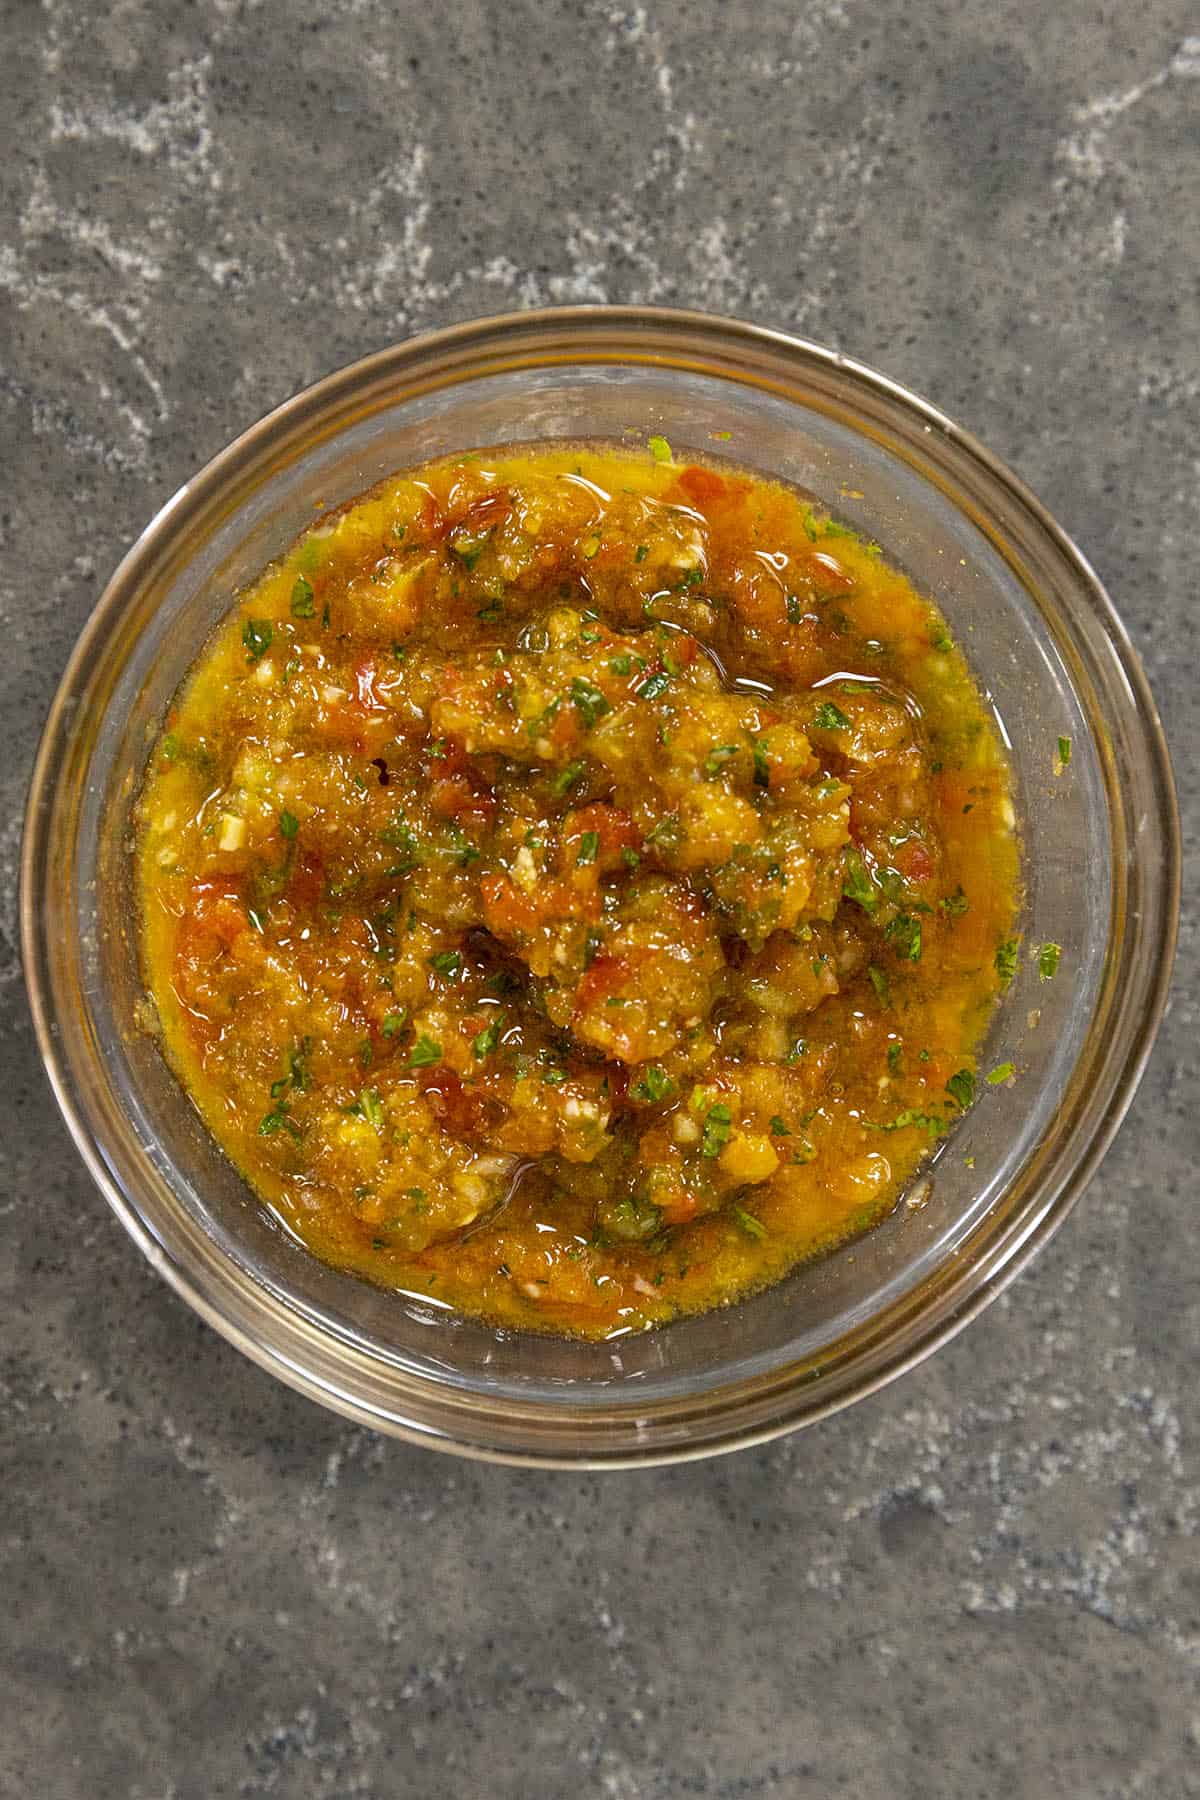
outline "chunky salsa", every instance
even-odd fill
[[[138,861],[150,1008],[167,1057],[215,1137],[277,1218],[321,1259],[506,1326],[605,1337],[731,1301],[878,1221],[975,1094],[974,1051],[1011,968],[1018,865],[1007,764],[978,692],[940,614],[881,555],[794,491],[717,462],[678,464],[658,437],[648,450],[536,447],[448,459],[392,478],[313,527],[241,597],[193,669],[156,742],[140,804]]]

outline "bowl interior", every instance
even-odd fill
[[[881,381],[816,352],[789,372],[724,367],[721,356],[651,353],[615,340],[576,354],[496,356],[448,370],[446,356],[377,364],[324,397],[318,389],[255,429],[178,495],[124,563],[64,685],[27,874],[47,983],[35,1002],[60,1037],[49,1059],[61,1098],[94,1169],[144,1247],[216,1323],[287,1376],[297,1345],[320,1346],[327,1370],[302,1384],[379,1425],[424,1431],[457,1428],[427,1421],[419,1395],[449,1396],[470,1413],[475,1445],[514,1452],[527,1448],[530,1420],[569,1409],[580,1444],[618,1419],[625,1450],[693,1446],[706,1435],[695,1419],[721,1394],[824,1383],[885,1349],[969,1263],[985,1281],[1037,1228],[1069,1174],[1050,1142],[1088,1108],[1087,1053],[1111,1026],[1113,960],[1125,929],[1135,849],[1120,800],[1110,618],[1080,613],[1087,571],[1011,489],[944,435],[949,428]],[[655,1331],[593,1344],[495,1331],[417,1299],[384,1292],[319,1264],[267,1215],[210,1139],[138,1022],[141,985],[130,875],[131,809],[148,749],[170,698],[230,598],[325,507],[348,499],[391,471],[445,452],[548,439],[643,441],[650,432],[668,435],[677,456],[716,454],[793,483],[868,536],[941,608],[962,643],[1012,756],[1026,879],[1021,966],[982,1053],[981,1067],[1014,1061],[1017,1083],[989,1089],[928,1166],[913,1192],[876,1231],[739,1305]],[[1063,947],[1059,977],[1041,982],[1029,948],[1050,939]],[[1058,737],[1072,739],[1070,768],[1055,773]],[[659,1433],[652,1417],[665,1407],[674,1422]]]

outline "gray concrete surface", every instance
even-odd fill
[[[508,1800],[850,1795],[862,1800],[1200,1795],[1200,1595],[1196,1410],[1197,941],[1187,921],[1174,1004],[1133,1115],[1082,1206],[1036,1266],[955,1345],[888,1392],[803,1437],[705,1466],[603,1479],[476,1468],[372,1438],[300,1400],[240,1359],[156,1283],[84,1177],[37,1066],[18,969],[13,882],[28,760],[61,665],[101,583],[144,520],[192,469],[275,401],[332,367],[414,329],[544,300],[678,300],[792,327],[858,354],[925,392],[1012,461],[1095,559],[1140,644],[1163,707],[1194,834],[1197,793],[1200,16],[1166,0],[1130,8],[1072,0],[756,0],[469,4],[8,0],[0,61],[0,633],[0,1187],[4,1305],[0,1795],[51,1800],[495,1796]]]

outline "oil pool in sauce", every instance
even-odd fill
[[[514,450],[450,459],[396,476],[313,527],[241,597],[194,667],[155,745],[139,807],[138,861],[146,982],[165,1054],[218,1142],[280,1222],[327,1262],[510,1327],[603,1337],[728,1303],[877,1222],[975,1094],[975,1050],[1012,965],[1018,862],[1007,763],[976,688],[940,614],[869,545],[786,488],[727,467],[676,463],[662,438],[644,452],[596,448]]]

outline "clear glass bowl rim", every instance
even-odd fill
[[[1027,487],[983,445],[922,398],[863,363],[799,337],[718,315],[668,308],[580,306],[485,317],[400,342],[335,371],[277,407],[218,453],[160,509],[122,560],[85,623],[52,702],[32,774],[21,857],[20,908],[23,961],[37,1041],[60,1111],[95,1182],[145,1255],[186,1301],[239,1349],[292,1386],[361,1423],[419,1443],[489,1460],[563,1467],[633,1466],[714,1454],[770,1438],[833,1413],[911,1368],[964,1326],[1010,1282],[1064,1219],[1103,1156],[1137,1089],[1169,992],[1179,908],[1181,848],[1177,805],[1167,745],[1143,669],[1111,602],[1086,559]],[[1101,992],[1124,995],[1116,1028],[1107,1043],[1092,1047],[1096,1066],[1089,1099],[1041,1161],[1038,1179],[1002,1232],[888,1314],[877,1316],[826,1374],[786,1367],[641,1413],[631,1439],[628,1406],[573,1408],[568,1394],[551,1410],[510,1408],[501,1433],[490,1432],[477,1396],[412,1391],[413,1377],[371,1367],[357,1351],[287,1311],[209,1247],[172,1237],[146,1186],[118,1177],[108,1138],[114,1127],[80,1087],[63,1037],[70,1028],[46,902],[56,847],[56,793],[66,762],[72,722],[86,697],[90,668],[167,544],[180,542],[193,518],[251,485],[271,458],[337,431],[387,394],[394,399],[408,378],[446,387],[502,367],[539,367],[547,361],[627,361],[700,367],[796,398],[806,376],[853,415],[873,415],[931,449],[948,475],[967,475],[1023,531],[1023,549],[1068,570],[1079,618],[1103,641],[1135,757],[1108,759],[1109,805],[1153,804],[1161,858],[1125,911],[1131,927],[1116,943]]]

